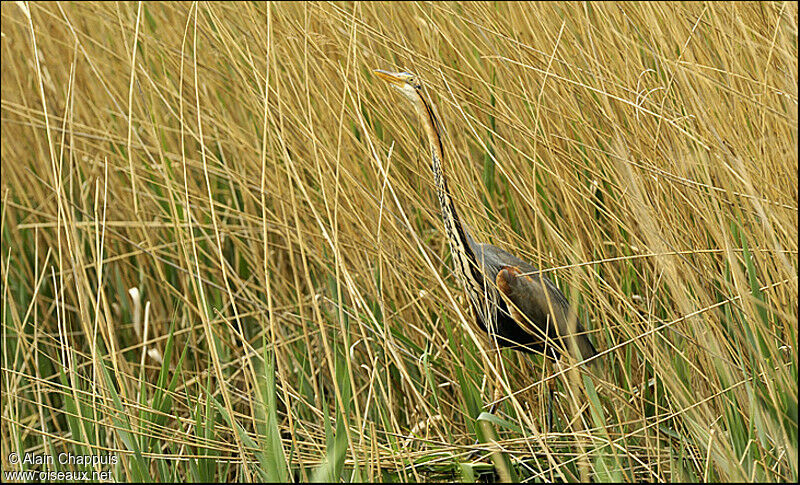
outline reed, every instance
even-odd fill
[[[2,3],[2,186],[0,216],[2,287],[2,469],[6,471],[109,471],[113,480],[202,481],[249,480],[404,481],[478,479],[637,481],[797,481],[798,176],[797,3],[425,3],[69,3]],[[565,362],[552,378],[541,359],[492,350],[476,329],[452,270],[419,124],[372,73],[375,68],[412,70],[426,83],[446,128],[447,169],[456,202],[477,236],[543,267],[584,316],[602,360],[600,373],[579,374]],[[13,464],[10,453],[116,456],[117,464]],[[554,432],[545,433],[547,384],[554,379],[557,393]],[[496,391],[502,399],[495,413],[487,413]]]

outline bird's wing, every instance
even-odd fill
[[[543,276],[527,275],[517,266],[505,266],[497,273],[496,282],[499,293],[505,302],[513,319],[524,329],[533,335],[543,337],[545,333],[553,340],[549,345],[567,343],[563,337],[572,336],[568,339],[577,347],[581,355],[576,355],[574,351],[569,352],[577,357],[589,358],[597,353],[585,334],[582,325],[570,314],[570,309],[563,294]],[[575,322],[570,322],[571,317]]]
[[[551,280],[545,276],[540,274],[539,270],[529,263],[501,249],[489,244],[476,244],[473,249],[479,259],[485,273],[490,278],[495,279],[497,274],[505,267],[515,267],[531,280],[535,281],[540,287],[542,282],[553,303],[569,309],[569,304],[565,296]]]
[[[546,333],[549,338],[559,342],[559,337],[574,335],[573,341],[584,358],[595,356],[597,352],[586,335],[580,321],[574,319],[570,322],[570,306],[566,298],[554,283],[531,264],[501,249],[489,244],[478,244],[469,240],[487,279],[494,279],[500,296],[505,302],[511,316],[523,330],[543,340]]]
[[[537,336],[543,337],[545,332],[552,338],[558,337],[554,328],[548,328],[558,322],[566,319],[566,309],[555,296],[546,294],[547,287],[536,281],[530,275],[525,275],[518,266],[505,266],[496,274],[496,285],[501,296],[506,303],[512,318],[526,331]]]

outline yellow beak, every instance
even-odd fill
[[[391,85],[398,87],[402,87],[405,82],[397,73],[383,70],[374,70],[373,72],[381,79],[385,81]]]

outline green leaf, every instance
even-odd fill
[[[490,413],[486,412],[481,412],[477,419],[487,421],[519,434],[524,434],[522,429],[518,426],[502,418]]]

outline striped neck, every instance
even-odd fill
[[[434,176],[435,185],[445,229],[457,275],[461,283],[471,295],[483,294],[482,276],[478,270],[477,258],[473,249],[474,242],[461,222],[453,202],[445,174],[442,167],[443,159],[443,146],[439,131],[439,122],[431,107],[420,94],[417,108],[427,134],[432,160],[431,169]]]

